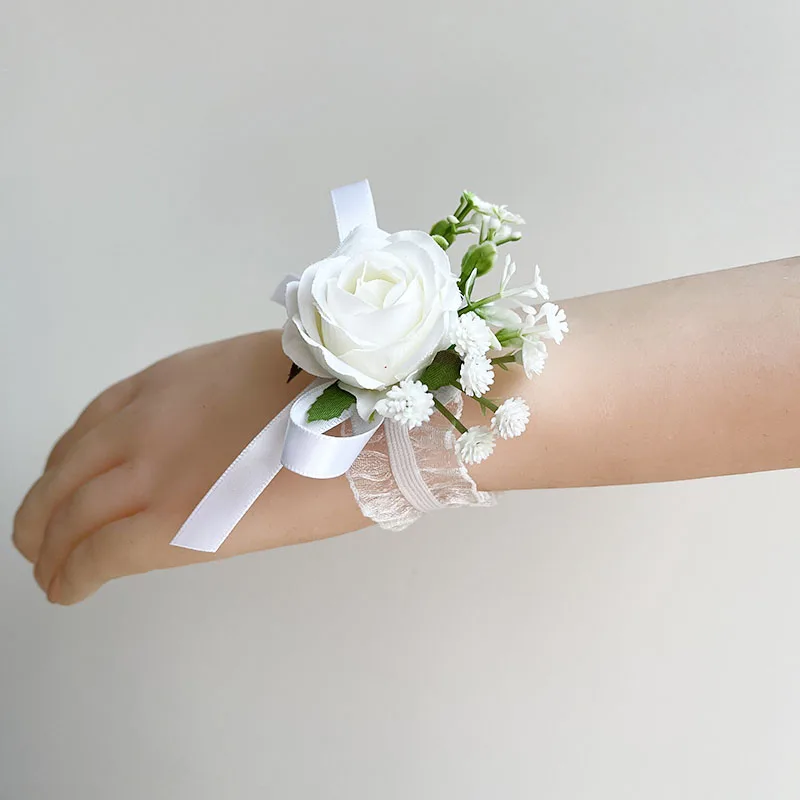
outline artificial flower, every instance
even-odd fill
[[[525,220],[521,216],[508,211],[507,205],[498,205],[489,203],[472,194],[472,202],[476,215],[487,218],[491,226],[495,228],[502,224],[517,225],[525,224]]]
[[[467,464],[476,464],[482,462],[492,454],[495,446],[495,436],[487,426],[474,426],[461,435],[455,442],[456,454]]]
[[[547,302],[542,305],[537,312],[534,307],[522,306],[527,315],[524,325],[520,332],[523,339],[527,338],[536,338],[553,339],[558,345],[563,341],[564,335],[569,330],[564,309],[553,303]]]
[[[491,421],[491,430],[504,439],[515,438],[523,433],[530,419],[530,410],[524,399],[520,397],[513,397],[506,400],[497,408]]]
[[[468,396],[479,397],[486,393],[494,380],[494,375],[492,363],[485,355],[467,357],[463,362],[460,369],[460,382],[463,390]]]
[[[438,351],[449,346],[462,299],[446,253],[429,235],[420,231],[406,231],[390,235],[378,229],[360,226],[353,231],[330,257],[308,267],[299,279],[288,284],[286,292],[287,322],[283,331],[283,349],[296,365],[313,375],[338,378],[343,386],[373,391],[385,388],[407,377],[415,375],[430,362]]]
[[[456,352],[463,358],[482,356],[492,347],[499,347],[497,339],[485,321],[474,312],[469,312],[459,316],[454,333],[454,344]]]
[[[545,343],[539,339],[535,338],[523,339],[522,348],[516,352],[515,357],[516,361],[522,364],[527,378],[532,378],[534,374],[539,375],[543,371],[548,354]]]
[[[385,397],[376,403],[375,410],[380,415],[405,425],[410,429],[416,428],[429,420],[434,409],[434,398],[422,382],[405,379],[388,390]]]

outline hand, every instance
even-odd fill
[[[469,470],[480,489],[491,491],[667,481],[797,467],[800,446],[800,257],[704,274],[567,300],[571,332],[568,346],[553,348],[544,374],[526,382],[519,370],[498,374],[493,389],[499,396],[524,395],[535,413],[532,423],[521,438],[498,442],[494,456]],[[34,485],[17,515],[13,540],[35,566],[35,577],[53,602],[76,603],[114,577],[322,538],[366,526],[345,479],[313,480],[282,470],[215,555],[171,547],[169,541],[211,485],[249,441],[310,379],[304,375],[286,385],[289,362],[282,352],[278,332],[266,332],[205,346],[172,357],[109,389],[91,404],[53,450],[43,477]],[[465,404],[465,425],[485,424],[476,403]]]
[[[216,553],[203,553],[171,546],[169,542],[199,500],[255,434],[310,381],[305,374],[286,384],[290,363],[281,350],[279,332],[270,330],[188,350],[166,359],[108,389],[95,399],[53,448],[42,476],[32,487],[15,516],[13,539],[18,550],[35,565],[34,577],[53,603],[70,604],[83,600],[112,578],[327,537],[365,526],[345,478],[315,482],[283,470]]]

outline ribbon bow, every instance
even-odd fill
[[[308,408],[334,380],[317,380],[285,407],[247,446],[209,490],[171,541],[172,545],[208,552],[215,552],[268,485],[283,468],[307,477],[322,479],[337,477],[346,473],[383,421],[365,422],[356,414],[353,405],[335,419],[307,422]],[[359,225],[377,226],[375,209],[368,181],[363,181],[335,189],[331,193],[340,241]],[[352,434],[347,436],[332,436],[327,433],[348,418],[352,419]],[[273,299],[282,302],[286,284],[295,277],[290,275],[277,289]]]

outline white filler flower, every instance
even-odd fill
[[[547,302],[540,306],[538,313],[533,307],[522,306],[527,316],[521,332],[522,337],[552,339],[558,344],[562,343],[565,333],[569,331],[565,310],[551,302]]]
[[[299,280],[288,284],[286,294],[287,322],[283,331],[282,348],[296,365],[315,376],[336,378],[357,397],[362,390],[382,390],[419,371],[430,363],[436,353],[450,344],[462,299],[446,253],[429,235],[421,231],[406,231],[389,235],[380,229],[358,226],[330,257],[306,268]]]
[[[434,410],[434,398],[422,382],[405,379],[388,390],[386,397],[378,402],[375,407],[375,411],[382,416],[388,418],[405,425],[410,429],[416,428],[429,420]]]
[[[548,354],[545,343],[537,339],[523,339],[522,348],[515,354],[515,358],[518,363],[522,363],[527,379],[532,378],[534,374],[540,375],[543,371]]]
[[[509,211],[506,205],[498,205],[489,203],[474,195],[473,196],[473,204],[475,208],[475,214],[488,218],[492,227],[497,227],[502,224],[519,225],[525,224],[525,220],[520,216]]]
[[[454,340],[455,350],[461,358],[466,358],[484,356],[496,341],[494,334],[483,319],[473,312],[469,312],[460,316],[454,334]]]
[[[545,300],[549,300],[549,289],[542,281],[540,269],[538,265],[535,265],[534,275],[534,279],[530,285],[533,290],[541,297]]]
[[[544,340],[549,339],[559,344],[563,341],[564,335],[569,330],[564,309],[553,303],[548,302],[543,304],[537,312],[535,308],[527,306],[522,306],[527,315],[519,334],[522,340],[522,348],[516,354],[516,360],[522,363],[527,377],[531,378],[534,374],[541,374],[548,354]]]
[[[530,410],[524,399],[519,397],[512,397],[503,402],[496,411],[491,421],[491,430],[504,439],[514,438],[521,435],[526,428],[530,418]]]
[[[463,389],[466,394],[473,397],[479,397],[486,393],[494,381],[493,367],[489,359],[482,355],[473,357],[468,357],[463,361],[460,372],[460,382]]]
[[[492,454],[495,446],[495,436],[487,426],[474,426],[456,440],[455,446],[456,454],[467,464],[476,464],[482,462]]]

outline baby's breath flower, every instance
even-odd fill
[[[455,446],[456,454],[467,464],[476,464],[482,462],[492,454],[495,446],[495,436],[487,426],[474,426],[456,440]]]
[[[499,346],[495,336],[485,321],[474,312],[469,312],[460,316],[454,333],[454,340],[455,350],[462,359],[472,357],[483,356],[493,346]]]
[[[388,390],[385,398],[378,401],[375,408],[378,414],[405,425],[410,429],[420,426],[429,420],[434,408],[434,400],[432,394],[428,392],[426,385],[419,381],[413,381],[406,378]]]
[[[462,364],[460,372],[460,382],[465,393],[470,396],[479,397],[486,393],[494,381],[493,365],[485,355],[466,357]]]
[[[526,427],[530,418],[530,410],[524,399],[519,397],[512,397],[503,402],[496,411],[491,421],[491,430],[504,439],[514,438],[522,434]]]

